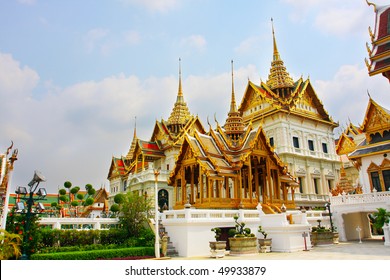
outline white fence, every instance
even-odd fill
[[[42,226],[49,227],[53,229],[74,229],[81,230],[96,229],[101,230],[113,228],[117,227],[119,220],[118,218],[41,218],[38,223]]]
[[[334,196],[330,197],[330,201],[332,206],[340,205],[353,204],[375,203],[382,203],[380,202],[390,203],[390,191],[382,192],[377,192],[375,189],[372,193],[360,194],[345,194],[337,196]]]

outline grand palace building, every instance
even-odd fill
[[[182,88],[181,67],[179,67],[179,82],[176,102],[167,120],[156,121],[150,140],[138,139],[135,128],[133,139],[127,154],[119,157],[112,157],[108,175],[111,201],[116,194],[129,191],[136,191],[145,196],[154,197],[155,184],[158,185],[158,201],[160,209],[179,209],[189,205],[196,208],[253,209],[260,203],[267,212],[280,212],[281,208],[295,209],[303,206],[307,207],[324,206],[328,199],[331,189],[335,187],[338,181],[340,170],[340,162],[336,153],[333,130],[338,126],[328,114],[316,93],[309,79],[300,78],[295,81],[291,78],[278,51],[273,29],[273,57],[267,81],[258,84],[248,81],[241,103],[237,107],[234,90],[233,62],[232,66],[232,91],[229,95],[231,102],[225,123],[213,129],[210,124],[207,130],[199,118],[191,114],[185,101]]]

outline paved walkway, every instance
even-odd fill
[[[390,260],[390,246],[384,246],[384,242],[381,240],[371,239],[369,240],[363,240],[361,244],[359,241],[341,242],[337,244],[325,246],[318,246],[314,247],[309,251],[303,251],[288,253],[273,252],[267,253],[257,254],[253,256],[238,257],[228,256],[218,260],[262,260],[260,259],[267,260]],[[172,260],[188,260],[192,259],[197,260],[207,260],[205,259],[214,260],[208,256],[190,257],[189,258],[177,257],[172,258]]]

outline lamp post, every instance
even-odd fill
[[[158,200],[158,186],[157,181],[158,183],[158,177],[160,173],[158,169],[156,169],[154,170],[155,180],[155,256],[156,258],[160,258],[160,247],[159,224],[159,219]]]
[[[325,204],[326,209],[327,208],[329,215],[331,230],[333,232],[334,232],[334,228],[332,220],[332,214],[330,208],[330,204],[331,206],[330,202],[329,202]]]
[[[27,209],[24,227],[23,241],[22,248],[22,254],[21,259],[24,260],[28,259],[27,250],[28,237],[28,233],[30,229],[32,215],[38,214],[32,212],[32,206],[34,205],[34,201],[41,200],[46,196],[46,190],[43,188],[39,188],[37,192],[38,198],[34,198],[34,194],[37,189],[41,181],[46,181],[45,177],[39,172],[35,171],[33,179],[28,183],[29,189],[28,193],[26,187],[18,187],[16,193],[19,195],[23,195],[23,198],[20,198],[27,202]],[[24,203],[19,202],[17,205],[17,210],[24,210]],[[41,211],[44,210],[43,204],[39,202],[37,209]],[[28,197],[25,196],[28,194]]]

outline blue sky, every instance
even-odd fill
[[[368,26],[374,27],[374,11],[364,0],[286,0],[270,1],[242,0],[127,0],[97,1],[0,0],[0,152],[6,150],[12,139],[19,151],[11,187],[28,184],[36,168],[47,177],[46,187],[53,192],[67,180],[82,187],[89,182],[98,188],[103,185],[108,186],[107,175],[111,157],[126,154],[132,139],[135,115],[137,119],[137,134],[141,139],[149,140],[156,119],[168,118],[176,98],[178,83],[178,62],[181,58],[184,97],[192,114],[199,115],[204,125],[208,116],[215,116],[223,124],[229,108],[231,87],[230,60],[234,59],[236,99],[240,102],[248,79],[256,83],[267,80],[272,56],[271,18],[273,18],[278,48],[288,70],[294,78],[309,77],[329,114],[340,123],[340,129],[350,120],[356,124],[362,123],[368,100],[367,92],[384,107],[390,109],[389,84],[382,76],[369,77],[363,60],[368,56],[365,44],[369,41]],[[382,0],[377,0],[378,5],[389,4]]]

